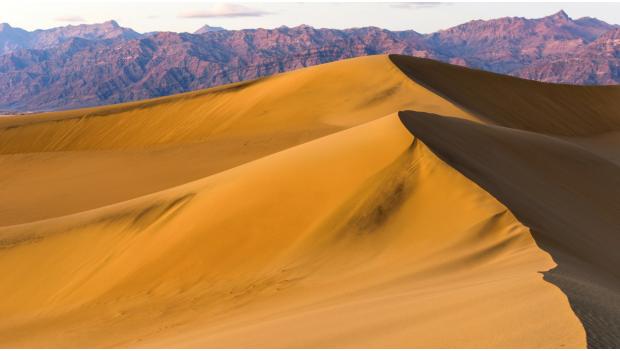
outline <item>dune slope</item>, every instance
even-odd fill
[[[489,123],[512,128],[553,135],[570,136],[586,136],[620,130],[620,119],[617,114],[620,109],[620,86],[579,86],[564,84],[543,83],[452,65],[430,60],[398,55],[389,55],[390,59],[411,79]],[[417,110],[423,112],[442,113],[429,111]]]
[[[620,347],[620,257],[616,254],[620,244],[620,167],[590,150],[552,136],[502,127],[481,125],[458,119],[413,112],[402,112],[401,117],[406,126],[446,162],[484,188],[513,211],[519,220],[530,228],[538,244],[553,256],[559,267],[545,274],[546,279],[560,287],[566,293],[588,332],[589,347]]]
[[[504,206],[457,172],[445,165],[409,134],[394,114],[373,122],[325,137],[192,183],[124,203],[66,217],[3,228],[4,252],[0,258],[3,320],[0,330],[0,344],[11,346],[215,346],[227,347],[304,346],[512,346],[567,347],[583,346],[584,333],[559,289],[543,281],[540,273],[555,266],[550,257],[536,246],[527,228],[520,224]]]
[[[535,83],[423,60],[396,56],[372,56],[317,66],[249,82],[141,102],[0,120],[0,283],[0,346],[22,347],[576,347],[617,345],[618,338],[618,219],[617,104],[617,87],[577,87]]]
[[[620,124],[620,86],[577,86],[541,83],[448,65],[427,60],[391,55],[391,60],[411,78],[447,99],[485,120],[484,124],[473,124],[461,119],[421,113],[405,113],[400,115],[410,131],[423,140],[443,159],[507,205],[522,222],[530,228],[538,244],[553,256],[559,267],[546,274],[546,279],[559,286],[569,297],[572,307],[584,325],[590,347],[620,347],[620,275],[617,251],[620,247],[620,201],[620,169],[618,165],[618,152]]]
[[[0,225],[16,224],[65,215],[116,203],[205,177],[304,142],[366,122],[406,108],[473,118],[450,103],[407,79],[385,56],[375,56],[312,67],[255,81],[135,103],[0,119],[0,179],[4,182],[0,190]]]

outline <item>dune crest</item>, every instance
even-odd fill
[[[597,332],[606,323],[615,323],[615,228],[614,190],[602,191],[594,185],[617,183],[617,166],[603,136],[616,131],[612,100],[618,89],[576,92],[577,99],[549,107],[545,99],[519,102],[539,115],[525,117],[499,107],[495,96],[523,83],[422,60],[375,56],[317,66],[250,82],[142,102],[0,120],[1,197],[7,201],[0,208],[0,345],[18,347],[574,347],[612,345],[618,340],[615,334]],[[443,79],[463,85],[491,78],[501,90],[471,89],[463,96],[445,88]],[[595,111],[571,107],[595,95],[597,117],[585,123],[580,114]],[[580,183],[579,168],[585,164],[600,173],[593,186]],[[583,310],[598,313],[609,301],[613,307],[593,323],[584,318]],[[588,303],[594,293],[609,294],[600,307]],[[538,85],[531,83],[538,93],[556,102],[557,96]],[[563,109],[572,113],[565,120],[555,115]],[[552,173],[558,187],[545,187]],[[573,87],[566,87],[559,93],[565,100]],[[585,237],[579,235],[588,228],[595,229]],[[541,158],[531,155],[534,144]]]
[[[65,215],[116,203],[205,177],[308,141],[405,109],[444,113],[450,115],[473,118],[450,103],[409,80],[384,56],[373,56],[312,67],[255,81],[146,101],[87,109],[39,114],[21,117],[0,119],[0,176],[6,183],[0,189],[0,225],[18,224]]]

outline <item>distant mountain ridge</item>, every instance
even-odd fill
[[[213,26],[205,25],[204,26],[195,31],[194,34],[202,34],[210,32],[225,31],[225,28]]]
[[[140,38],[142,35],[128,28],[121,27],[116,21],[111,20],[100,24],[88,24],[72,25],[44,30],[41,29],[29,32],[19,28],[15,28],[6,23],[0,24],[0,54],[7,54],[22,49],[46,49],[55,47],[64,43],[73,38],[79,38],[91,40],[128,40]]]
[[[430,58],[456,64],[543,81],[579,84],[620,84],[620,27],[592,18],[571,19],[563,10],[555,14],[538,19],[508,17],[485,21],[476,20],[430,34],[421,34],[412,30],[394,31],[373,27],[345,29],[319,29],[304,25],[290,28],[231,30],[215,27],[205,26],[193,33],[156,32],[141,34],[110,21],[101,24],[70,26],[30,32],[0,23],[0,110],[24,111],[51,110],[115,103],[166,95],[264,76],[308,66],[359,56],[391,53]]]

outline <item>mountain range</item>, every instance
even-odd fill
[[[10,113],[74,108],[124,102],[167,95],[266,76],[299,68],[354,57],[379,54],[402,54],[432,59],[539,81],[588,85],[608,85],[620,83],[620,26],[606,23],[594,18],[571,19],[563,10],[555,14],[537,19],[508,17],[491,20],[476,20],[430,34],[422,34],[412,30],[392,31],[375,27],[353,28],[344,30],[319,28],[303,25],[291,28],[228,30],[217,27],[204,26],[194,33],[154,32],[142,34],[111,21],[99,24],[69,26],[31,32],[0,23],[0,109]]]

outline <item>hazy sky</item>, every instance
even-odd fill
[[[475,19],[487,19],[508,16],[517,16],[531,18],[542,17],[564,9],[572,19],[586,16],[595,17],[610,23],[620,24],[620,3],[410,3],[329,3],[325,2],[271,3],[218,3],[207,1],[131,1],[107,0],[75,1],[71,2],[46,0],[0,0],[0,21],[30,30],[82,23],[95,23],[113,19],[123,26],[130,27],[140,32],[160,30],[166,31],[191,32],[205,24],[233,29],[252,28],[274,28],[282,25],[293,26],[305,24],[317,27],[344,28],[367,26],[375,26],[395,30],[412,29],[422,33],[431,32]]]

